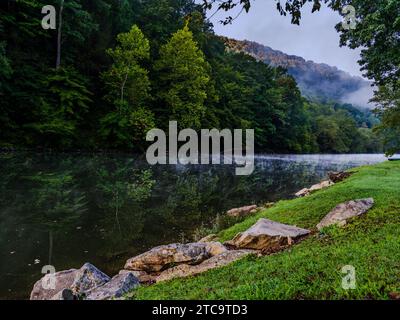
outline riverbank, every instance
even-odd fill
[[[178,279],[149,286],[144,286],[126,295],[132,299],[388,299],[400,292],[400,175],[400,162],[386,162],[381,164],[356,168],[350,171],[355,172],[350,178],[327,189],[314,193],[308,197],[279,202],[272,208],[263,211],[230,228],[219,233],[220,242],[232,239],[237,233],[245,231],[261,218],[266,218],[279,222],[296,226],[314,231],[312,236],[287,250],[272,255],[259,257],[249,256],[226,267],[213,270],[201,275],[184,279]],[[375,205],[367,214],[343,227],[331,227],[317,233],[315,226],[336,205],[350,200],[374,197]],[[342,289],[342,278],[347,275],[342,273],[342,266],[353,265],[356,272],[356,288],[348,290]]]

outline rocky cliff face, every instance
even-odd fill
[[[373,91],[369,82],[360,77],[356,77],[329,65],[307,61],[301,57],[293,55],[289,55],[258,43],[245,40],[241,41],[227,38],[223,38],[227,48],[234,51],[247,53],[257,59],[275,67],[282,67],[288,70],[288,73],[294,77],[298,83],[303,95],[308,98],[322,102],[335,101],[347,103],[351,103],[360,107],[367,107],[367,102],[372,96]]]

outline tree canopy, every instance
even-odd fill
[[[0,147],[13,148],[51,148],[61,150],[81,149],[90,150],[120,150],[143,151],[146,146],[145,135],[150,128],[167,128],[168,121],[177,120],[181,128],[255,129],[257,151],[276,152],[352,152],[361,135],[369,141],[365,144],[380,149],[374,142],[370,125],[364,125],[354,108],[348,107],[337,113],[335,102],[325,104],[313,103],[313,107],[302,97],[295,80],[280,68],[273,68],[247,55],[228,50],[223,40],[214,34],[212,26],[206,17],[205,7],[193,0],[66,0],[62,2],[50,0],[45,4],[54,5],[58,11],[57,30],[44,30],[41,26],[43,0],[6,1],[0,2],[0,120],[2,129],[0,133]],[[295,13],[309,1],[288,1],[287,5],[277,8],[298,17]],[[335,125],[322,129],[325,116],[341,126],[343,118],[347,118],[345,138]],[[322,137],[330,137],[338,142],[325,145],[327,139]],[[333,7],[339,2],[324,1]],[[248,9],[249,0],[240,3]],[[315,11],[319,7],[314,1]]]

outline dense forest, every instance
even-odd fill
[[[222,39],[214,34],[213,27],[206,18],[204,7],[191,0],[46,0],[4,0],[0,5],[0,148],[40,148],[64,150],[127,150],[140,152],[146,149],[145,134],[154,127],[167,129],[168,120],[177,120],[180,128],[255,129],[256,151],[294,153],[332,152],[337,153],[382,151],[382,143],[372,130],[377,121],[369,113],[336,102],[322,103],[308,100],[302,96],[295,80],[285,69],[272,67],[245,54],[227,50]],[[50,4],[57,8],[57,29],[42,29],[42,7]]]

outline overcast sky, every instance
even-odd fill
[[[328,8],[324,7],[318,12],[311,13],[311,5],[305,7],[303,11],[302,18],[300,26],[292,25],[289,16],[285,17],[280,15],[276,8],[276,2],[273,0],[255,0],[248,14],[244,13],[235,20],[231,25],[224,26],[218,22],[226,16],[227,12],[222,12],[215,15],[211,20],[214,24],[214,29],[217,34],[241,40],[245,39],[255,41],[286,53],[300,56],[307,60],[312,60],[319,63],[325,63],[339,68],[353,75],[361,76],[360,68],[357,62],[360,56],[360,50],[352,50],[346,47],[339,47],[339,35],[334,28],[336,24],[342,20],[341,16],[337,13]],[[230,15],[234,16],[236,14],[231,11]]]

